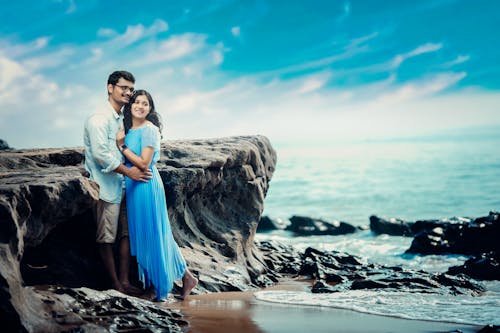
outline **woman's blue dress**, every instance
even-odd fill
[[[153,158],[150,167],[153,177],[147,183],[135,181],[125,176],[126,192],[126,203],[128,219],[131,255],[137,257],[139,277],[145,288],[153,284],[158,299],[164,299],[172,289],[174,280],[181,278],[184,274],[186,267],[186,263],[173,237],[167,211],[164,187],[158,171],[155,165],[160,157],[160,133],[156,126],[148,124],[138,128],[129,130],[125,139],[125,145],[139,157],[143,148],[149,146],[154,148]],[[133,166],[127,160],[127,166]]]

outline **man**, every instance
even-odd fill
[[[91,178],[99,184],[99,199],[96,211],[97,229],[96,240],[99,248],[99,252],[114,289],[129,294],[136,294],[141,291],[130,284],[128,276],[129,271],[130,249],[127,222],[125,214],[125,204],[122,200],[123,194],[123,175],[135,180],[146,182],[151,178],[151,171],[142,171],[136,167],[128,168],[122,164],[123,158],[116,145],[116,137],[118,130],[123,128],[123,117],[122,110],[124,105],[128,102],[134,91],[135,77],[127,71],[116,71],[109,75],[107,84],[108,102],[97,112],[88,117],[84,127],[85,166],[89,173]],[[119,276],[116,272],[113,246],[118,239],[119,259]]]

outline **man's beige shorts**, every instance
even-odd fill
[[[120,204],[110,203],[100,200],[98,202],[96,208],[96,219],[97,223],[96,240],[97,243],[115,243],[116,239],[120,240],[123,237],[128,236],[128,225],[126,211],[126,202],[124,198]]]

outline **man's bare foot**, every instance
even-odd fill
[[[131,296],[140,296],[145,293],[144,292],[143,290],[136,287],[128,283],[122,283],[122,286],[124,290],[124,293]]]
[[[190,294],[192,290],[198,283],[198,279],[191,274],[192,273],[187,270],[183,277],[183,287],[180,295],[174,297],[183,300]]]
[[[124,294],[126,294],[125,290],[122,285],[121,283],[117,282],[116,283],[112,283],[112,289],[116,290]]]

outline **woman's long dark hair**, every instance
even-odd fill
[[[143,90],[136,90],[130,99],[129,103],[125,105],[124,111],[124,121],[123,119],[125,132],[127,134],[129,130],[132,126],[132,120],[131,107],[134,102],[138,96],[142,95],[146,96],[149,102],[150,107],[150,111],[146,118],[149,121],[159,128],[161,134],[163,127],[159,113],[156,112],[153,100],[151,95],[147,91]]]

